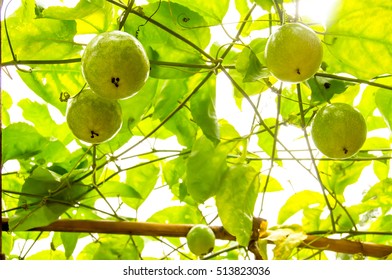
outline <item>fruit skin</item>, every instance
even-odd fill
[[[205,225],[199,224],[201,225],[196,225],[191,228],[187,235],[187,245],[191,252],[198,256],[204,255],[212,251],[215,245],[215,235],[211,228]]]
[[[314,31],[310,28],[300,23],[287,23],[281,27],[268,38],[265,50],[265,55],[266,65],[270,72],[277,78],[282,81],[289,82],[301,82],[310,78],[318,71],[322,61],[323,55],[323,49],[321,41]]]
[[[79,139],[89,143],[95,144],[104,142],[109,140],[117,134],[122,124],[122,110],[118,101],[105,99],[97,95],[90,89],[85,89],[74,97],[68,100],[66,116],[66,120],[71,131]]]
[[[149,61],[146,53],[141,43],[133,36],[125,32],[119,31],[111,31],[102,33],[93,38],[87,45],[81,58],[83,76],[90,87],[93,91],[102,97],[110,99],[124,99],[130,97],[139,91],[145,84],[149,75],[150,67]]]
[[[361,113],[348,104],[342,103],[334,103],[325,106],[318,111],[313,120],[311,134],[316,147],[327,157],[339,159],[349,158],[357,153],[365,142],[367,134],[367,129],[365,120]]]

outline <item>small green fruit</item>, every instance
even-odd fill
[[[187,243],[189,250],[193,253],[198,256],[201,256],[211,252],[213,249],[215,245],[215,235],[211,228],[205,225],[195,225],[195,226],[191,228],[187,235]]]
[[[323,48],[320,39],[312,29],[300,23],[287,23],[281,27],[268,38],[265,50],[265,55],[266,65],[270,72],[279,80],[287,82],[302,82],[312,77],[318,70],[321,64],[323,56]]]
[[[121,127],[122,123],[122,112],[120,104],[115,100],[104,99],[96,94],[90,89],[85,89],[77,95],[69,100],[67,106],[66,119],[69,127],[73,134],[79,139],[89,143],[101,143],[109,140],[114,137]]]
[[[318,111],[313,120],[311,131],[312,138],[316,146],[325,156],[338,159],[349,158],[358,152],[366,140],[367,133],[367,129],[365,120],[361,113],[354,109],[351,105],[342,103],[333,103],[322,108]]]
[[[94,92],[102,97],[110,99],[122,99],[130,97],[139,91],[144,85],[149,75],[150,67],[149,60],[143,47],[139,41],[133,36],[125,32],[119,31],[112,31],[99,34],[90,41],[86,47],[82,56],[82,72],[87,83]]]

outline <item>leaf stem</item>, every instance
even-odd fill
[[[370,81],[362,79],[346,77],[341,76],[333,74],[323,73],[316,73],[315,76],[330,78],[339,80],[357,83],[362,84],[366,84],[372,86],[381,88],[389,90],[392,90],[392,86],[387,85]]]

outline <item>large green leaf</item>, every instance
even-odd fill
[[[136,260],[140,259],[140,253],[144,247],[144,242],[142,238],[138,236],[118,235],[110,235],[102,234],[99,238],[98,242],[93,242],[88,244],[80,253],[77,257],[78,260],[92,259],[95,260]]]
[[[66,110],[66,102],[60,102],[61,93],[65,92],[73,96],[80,92],[85,84],[84,78],[82,76],[80,63],[73,63],[71,64],[38,65],[32,65],[32,72],[24,72],[20,71],[18,72],[24,83],[40,97],[45,101],[57,108],[64,114]]]
[[[186,147],[192,147],[196,137],[197,131],[197,127],[191,119],[191,115],[188,110],[182,109],[169,119],[165,124],[165,128],[172,132],[177,138],[178,143]]]
[[[240,53],[236,62],[236,67],[237,71],[243,75],[243,82],[254,82],[266,77],[271,76],[269,72],[264,65],[265,65],[264,58],[264,51],[267,39],[265,38],[257,38],[250,43],[248,47],[244,48],[241,53]]]
[[[8,111],[11,107],[13,102],[11,96],[6,91],[2,90],[1,91],[1,119],[2,123],[4,126],[8,126],[10,123],[10,115]]]
[[[182,79],[180,80],[158,80],[157,89],[159,89],[155,95],[154,104],[154,108],[153,117],[158,119],[163,120],[171,113],[176,109],[179,103],[188,92],[189,90],[189,86],[186,79]]]
[[[306,81],[312,91],[311,101],[314,102],[321,102],[319,103],[329,102],[332,97],[336,94],[344,93],[349,86],[353,85],[353,83],[345,82],[345,81],[322,77],[315,76],[310,79]]]
[[[216,144],[220,141],[220,135],[218,122],[217,120],[215,104],[216,98],[216,82],[215,78],[211,77],[198,91],[195,96],[193,96],[190,102],[190,107],[193,119],[199,126],[203,132],[206,137]]]
[[[194,27],[207,26],[206,21],[197,12],[193,11],[186,7],[176,3],[163,1],[159,3],[153,3],[142,7],[143,9],[143,14],[149,16],[154,14],[153,19],[176,33],[174,35],[169,33],[156,25],[152,23],[146,22],[146,20],[135,15],[130,15],[125,25],[125,30],[131,34],[136,35],[144,47],[150,60],[152,60],[150,76],[160,78],[172,78],[176,79],[190,76],[198,72],[201,68],[185,67],[175,67],[178,63],[186,66],[190,64],[206,64],[202,57],[201,50],[205,49],[210,41],[210,34],[209,29],[205,28],[200,29]],[[153,61],[170,62],[175,64],[167,65],[159,65]],[[187,39],[191,44],[185,42]]]
[[[229,6],[230,0],[209,1],[201,0],[170,0],[169,3],[177,3],[189,8],[189,9],[198,13],[203,16],[208,25],[217,25],[221,23],[223,18],[228,10]],[[158,0],[149,0],[149,2],[155,2]],[[189,17],[190,22],[193,19]],[[208,27],[206,26],[198,26],[201,27]]]
[[[391,91],[381,89],[376,92],[375,96],[375,100],[377,107],[380,111],[388,125],[391,130],[392,130],[392,110],[389,108],[392,108],[392,96]]]
[[[318,209],[323,209],[325,205],[325,201],[323,195],[318,192],[307,190],[306,190],[296,193],[289,198],[284,205],[280,208],[278,218],[278,224],[282,224],[288,219],[301,210],[309,208]]]
[[[10,229],[20,231],[27,230],[36,227],[47,225],[58,219],[58,217],[73,205],[89,188],[79,183],[72,184],[71,182],[63,181],[61,179],[58,175],[46,169],[39,167],[38,166],[26,180],[21,191],[22,194],[19,199],[18,206],[20,207],[10,219]],[[55,191],[57,194],[52,195]]]
[[[248,246],[248,244],[252,235],[253,221],[253,215],[255,204],[260,186],[259,173],[252,167],[248,165],[232,165],[225,173],[216,196],[216,204],[218,211],[219,218],[221,219],[223,226],[228,232],[236,237],[236,239],[241,246]]]
[[[192,148],[192,151],[188,159],[186,167],[186,179],[185,183],[187,187],[188,192],[197,202],[202,203],[207,199],[215,195],[219,187],[221,179],[227,168],[226,159],[228,154],[233,147],[224,143],[220,143],[217,147],[208,139],[204,135],[196,140]]]
[[[365,202],[365,204],[373,207],[374,208],[379,208],[384,212],[382,213],[387,213],[392,207],[392,179],[388,178],[386,179],[381,181],[376,184],[369,189],[363,197],[362,202]]]
[[[2,151],[2,164],[11,159],[26,159],[35,155],[43,151],[44,147],[50,142],[37,132],[35,128],[25,123],[14,123],[6,127],[2,132],[2,138],[3,142]]]
[[[324,57],[328,66],[326,71],[333,72],[345,72],[365,79],[369,79],[379,75],[392,72],[392,66],[390,62],[392,58],[390,47],[392,43],[392,26],[389,21],[392,15],[392,1],[375,0],[370,3],[366,1],[346,0],[336,2],[337,5],[327,23],[327,28],[324,40],[325,40],[326,53]]]
[[[49,18],[63,20],[76,20],[77,24],[77,28],[78,34],[88,34],[107,31],[113,22],[114,21],[113,14],[116,6],[104,0],[80,0],[74,7],[54,6],[50,6],[42,10],[38,15],[38,17]]]
[[[129,192],[132,188],[132,194],[135,190],[141,197],[132,196],[128,195],[128,197],[124,196],[121,197],[124,202],[125,203],[134,209],[138,209],[148,196],[155,186],[157,181],[160,169],[158,168],[156,164],[151,163],[149,164],[143,165],[136,168],[132,168],[126,171],[126,184],[130,186]]]
[[[33,123],[35,128],[42,136],[47,137],[53,137],[67,144],[74,138],[71,136],[66,123],[59,125],[54,121],[48,109],[47,104],[41,104],[37,102],[34,102],[29,99],[24,99],[18,102],[18,106],[23,109],[23,117],[27,120]]]
[[[67,58],[78,58],[82,47],[74,42],[73,39],[76,33],[76,22],[71,20],[61,20],[41,18],[36,18],[35,13],[35,1],[29,0],[25,0],[17,11],[5,21],[13,51],[18,60],[59,60]],[[1,40],[2,48],[2,61],[13,61],[5,30],[5,25],[2,23],[2,36]]]
[[[193,207],[188,205],[182,206],[174,206],[166,208],[155,213],[146,221],[149,222],[164,223],[171,224],[198,224],[205,223],[205,219],[197,207]]]
[[[343,194],[344,191],[347,186],[354,183],[358,181],[363,169],[371,163],[367,161],[360,161],[356,162],[344,161],[339,162],[329,161],[321,161],[318,166],[321,178],[325,187],[331,190],[336,194],[339,195]]]
[[[80,19],[85,17],[95,12],[104,6],[105,0],[80,0],[74,7],[54,6],[50,6],[44,9],[40,14],[41,17],[51,18],[58,19],[67,20]]]

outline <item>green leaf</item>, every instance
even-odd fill
[[[159,3],[153,3],[142,7],[144,15],[150,16],[154,14],[153,19],[179,35],[174,36],[156,25],[152,24],[146,24],[146,20],[134,15],[130,15],[125,25],[125,31],[131,34],[136,35],[144,47],[150,60],[152,60],[151,67],[150,76],[165,79],[177,79],[191,76],[198,72],[201,68],[187,67],[189,65],[206,65],[200,52],[206,48],[210,41],[210,34],[209,29],[197,27],[208,25],[202,16],[186,7],[176,3],[163,1]],[[169,62],[169,65],[160,65],[154,61]],[[186,40],[190,41],[196,46],[194,47],[183,41]],[[186,67],[176,67],[177,63]]]
[[[318,192],[307,190],[305,190],[300,192],[296,193],[289,198],[284,205],[280,208],[278,216],[278,224],[282,224],[288,219],[301,210],[309,208],[318,209],[323,209],[325,206],[325,202],[324,198],[322,194]]]
[[[41,104],[37,102],[34,102],[29,99],[23,99],[18,102],[18,106],[23,109],[23,117],[27,120],[33,123],[35,128],[42,136],[47,137],[54,137],[60,140],[60,141],[64,141],[70,134],[66,122],[59,126],[53,119],[49,112],[47,104]],[[68,137],[67,142],[68,143],[74,138]]]
[[[265,131],[257,134],[258,140],[258,142],[257,142],[259,146],[265,153],[271,157],[274,156],[274,158],[277,158],[277,149],[275,146],[275,151],[273,156],[273,150],[275,143],[275,139],[269,132]],[[265,124],[269,127],[270,127],[272,132],[275,133],[276,118],[269,118],[264,120]]]
[[[74,204],[88,188],[85,186],[79,183],[72,184],[71,182],[61,181],[60,176],[46,169],[39,167],[38,166],[26,180],[20,192],[27,195],[21,195],[19,199],[18,206],[20,207],[10,219],[9,223],[12,230],[22,231],[41,226],[45,226],[58,219],[58,217]],[[52,195],[53,191],[57,194]],[[62,189],[62,191],[56,191]]]
[[[305,82],[310,86],[312,92],[311,101],[314,102],[321,102],[319,103],[329,102],[334,95],[344,93],[349,86],[353,85],[353,83],[345,82],[345,81],[328,78],[315,76]]]
[[[123,124],[121,129],[119,133],[122,133],[124,130],[128,132],[134,128],[141,120],[142,118],[148,111],[152,105],[154,97],[159,93],[158,88],[159,83],[157,79],[149,78],[146,83],[139,92],[131,97],[120,102],[122,109],[123,115]]]
[[[80,0],[73,8],[61,6],[51,6],[44,9],[40,15],[41,17],[57,19],[65,20],[69,20],[80,19],[92,14],[100,9],[104,6],[105,0]]]
[[[142,238],[138,236],[116,235],[111,235],[101,234],[97,242],[89,243],[80,253],[77,257],[78,260],[120,260],[140,260],[140,253],[144,247],[144,242]]]
[[[19,9],[11,16],[7,18],[7,29],[14,53],[18,60],[59,60],[67,58],[76,58],[80,56],[79,54],[82,49],[80,45],[74,43],[73,39],[76,33],[76,22],[69,20],[60,20],[40,18],[35,18],[35,5],[34,1],[24,1],[24,5],[21,5]],[[7,38],[6,39],[5,25],[2,24],[2,61],[11,61],[13,60]]]
[[[226,162],[227,154],[231,151],[232,147],[230,145],[226,145],[222,143],[216,146],[208,139],[204,136],[202,136],[196,140],[192,148],[192,151],[188,159],[186,167],[186,179],[185,183],[187,187],[188,192],[196,202],[202,203],[209,198],[215,195],[216,192],[219,187],[221,178],[226,170],[227,166]]]
[[[49,250],[43,250],[26,258],[26,260],[66,260],[66,257],[64,256],[64,252],[56,250],[57,251]]]
[[[182,206],[176,206],[168,207],[153,214],[146,222],[152,222],[170,224],[205,224],[205,220],[203,216],[197,207],[193,207],[188,205]]]
[[[185,147],[192,147],[196,137],[197,131],[197,127],[191,119],[190,113],[187,109],[182,109],[173,116],[165,123],[164,127],[173,133],[177,138],[178,143]]]
[[[66,107],[66,102],[61,102],[60,97],[62,92],[66,92],[72,96],[76,95],[81,90],[85,84],[85,81],[81,72],[80,63],[74,63],[70,64],[40,65],[32,66],[32,72],[18,72],[24,83],[40,97],[45,101],[57,108],[65,115]]]
[[[2,164],[11,159],[26,159],[35,155],[41,152],[48,143],[48,140],[41,135],[31,126],[25,123],[13,123],[4,129],[2,133],[3,140],[2,155]]]
[[[366,202],[367,205],[370,205],[376,208],[380,207],[383,211],[384,213],[388,211],[392,208],[392,179],[388,178],[384,180],[383,180],[371,187],[363,197],[362,202]]]
[[[193,119],[199,126],[203,132],[206,137],[211,140],[214,144],[218,144],[220,140],[220,135],[218,122],[217,120],[215,104],[216,100],[216,82],[215,78],[210,78],[198,91],[195,96],[193,96],[190,102],[190,107]]]
[[[78,242],[81,233],[67,232],[62,232],[60,233],[61,237],[65,252],[65,257],[66,259],[70,259],[71,258],[74,251]]]
[[[204,18],[209,25],[217,25],[222,23],[223,18],[228,10],[230,2],[230,0],[211,1],[199,0],[170,0],[171,3],[177,3],[189,8],[189,9],[198,13]],[[150,0],[150,2],[155,2],[158,0]]]
[[[253,219],[253,212],[258,192],[260,187],[259,183],[258,172],[248,165],[235,165],[230,167],[224,175],[218,191],[216,195],[216,204],[218,211],[219,218],[221,219],[223,226],[230,234],[234,235],[241,246],[248,246],[248,244],[252,235]]]
[[[180,80],[158,80],[157,88],[157,92],[155,96],[153,117],[158,119],[163,120],[175,109],[177,108],[179,103],[189,90],[189,86],[186,79],[182,79]]]
[[[273,192],[280,191],[285,190],[277,179],[271,176],[269,176],[261,174],[260,177],[260,192]],[[267,179],[268,177],[268,181],[267,183]]]
[[[132,186],[125,183],[118,182],[114,181],[107,181],[102,184],[99,188],[99,192],[100,194],[94,192],[90,192],[87,196],[84,197],[84,199],[97,198],[101,197],[101,195],[105,197],[118,197],[123,198],[142,199],[142,197]]]
[[[129,169],[126,172],[126,184],[130,186],[128,193],[131,191],[132,195],[135,190],[138,193],[140,197],[133,197],[129,196],[129,197],[122,196],[122,199],[126,204],[134,209],[138,209],[148,196],[155,186],[157,181],[160,169],[158,168],[156,164],[150,163],[148,164]]]
[[[272,0],[254,0],[255,3],[262,7],[263,10],[268,11],[270,12],[272,7],[274,6],[274,1]]]
[[[376,76],[392,72],[392,67],[389,61],[392,60],[392,54],[389,49],[392,42],[392,27],[389,23],[389,19],[392,15],[392,3],[381,0],[376,0],[369,4],[368,2],[352,0],[339,1],[327,23],[327,30],[324,38],[326,50],[324,58],[328,66],[327,69],[330,72],[343,72],[366,79],[372,78]]]
[[[243,49],[241,53],[240,53],[236,62],[236,68],[243,76],[243,82],[254,82],[264,78],[271,76],[267,68],[263,67],[264,63],[264,51],[267,39],[265,38],[257,38],[250,43],[249,47]]]
[[[8,111],[11,107],[13,102],[11,97],[6,91],[2,90],[1,91],[1,119],[2,123],[4,126],[8,126],[10,123],[10,115]]]
[[[388,125],[391,131],[392,129],[392,112],[390,109],[392,106],[392,96],[391,91],[380,89],[380,90],[376,92],[375,99],[375,100],[377,107],[380,111]]]
[[[339,195],[343,194],[344,191],[347,186],[354,183],[358,181],[363,169],[371,163],[368,161],[359,161],[355,162],[345,161],[340,162],[328,161],[320,161],[318,167],[320,175],[325,187],[331,190],[336,194]]]

